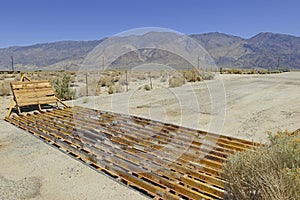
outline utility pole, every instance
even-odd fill
[[[280,65],[280,57],[278,55],[277,66],[277,71],[279,69]]]
[[[128,92],[128,84],[129,86],[128,79],[128,71],[126,69],[126,92]]]
[[[104,71],[104,64],[105,64],[104,60],[104,56],[102,56],[102,68]]]
[[[88,73],[87,70],[85,76],[86,74],[86,96],[90,95],[88,93]]]
[[[13,56],[11,56],[11,61],[12,71],[14,71],[14,67]]]
[[[197,67],[200,72],[199,58],[200,59],[198,55],[197,62]]]

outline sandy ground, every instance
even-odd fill
[[[82,98],[69,103],[76,105],[100,109],[139,115],[158,120],[206,130],[212,130],[224,134],[255,141],[265,142],[267,137],[267,131],[275,132],[279,129],[293,131],[300,128],[300,72],[266,75],[221,75],[226,94],[219,91],[214,92],[208,89],[210,85],[214,85],[216,81],[212,81],[197,83],[178,88],[169,89],[163,87],[150,91],[133,90],[127,93],[97,97]],[[35,138],[29,134],[3,121],[0,121],[0,199],[136,199],[147,198],[135,191],[126,187],[95,171]],[[0,97],[0,114],[3,118],[10,101],[10,97]],[[214,103],[212,96],[217,99],[226,99],[226,105]],[[216,117],[221,117],[219,121],[214,121]],[[223,108],[227,113],[221,112]]]
[[[293,131],[300,128],[299,119],[300,121],[300,72],[292,72],[288,73],[263,75],[244,75],[226,74],[220,75],[220,81],[215,80],[203,82],[199,82],[177,88],[167,88],[161,87],[151,91],[143,91],[133,88],[131,92],[97,97],[82,98],[72,102],[75,105],[136,115],[138,115],[157,120],[210,131],[254,141],[263,142],[267,141],[268,131],[275,132],[279,129]],[[225,104],[218,105],[218,101],[225,100]],[[213,121],[220,118],[220,122]],[[222,94],[222,86],[224,91]]]

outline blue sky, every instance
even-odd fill
[[[241,0],[172,0],[110,0],[104,1],[98,0],[0,0],[0,47],[16,46],[64,40],[91,40],[100,39],[107,36],[111,36],[120,32],[135,28],[148,27],[161,27],[175,30],[185,34],[213,32],[222,32],[248,38],[260,32],[272,32],[288,34],[300,36],[300,1],[294,0],[273,0],[268,1],[258,0],[245,1]]]

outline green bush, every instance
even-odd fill
[[[278,200],[283,200],[287,199],[292,200],[296,200],[300,199],[300,133],[292,133],[279,131],[276,135],[272,136],[272,135],[269,136],[270,142],[268,145],[258,147],[254,151],[250,150],[238,153],[230,157],[226,163],[224,168],[224,172],[222,175],[228,182],[225,188],[227,192],[225,199],[240,200],[248,200],[252,199],[259,200],[271,199]]]
[[[70,87],[70,83],[71,77],[65,74],[61,80],[57,79],[54,82],[54,86],[56,93],[57,97],[58,97],[64,100],[69,100],[73,98],[74,93],[71,89]]]

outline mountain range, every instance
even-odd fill
[[[253,37],[247,39],[222,33],[214,32],[215,33],[195,34],[189,36],[195,40],[207,51],[218,67],[229,68],[257,68],[274,69],[278,68],[278,63],[280,68],[300,69],[300,37],[289,35],[266,32],[257,34]],[[50,43],[37,44],[29,46],[16,46],[5,48],[0,48],[0,70],[11,70],[11,56],[13,56],[15,70],[62,70],[60,69],[71,70],[78,69],[85,57],[98,45],[106,39],[90,41],[62,41]],[[143,61],[153,59],[153,55],[167,63],[176,63],[176,56],[165,55],[165,52],[149,50],[132,53],[128,53],[126,59],[122,58],[117,60],[118,65],[126,66],[129,64],[137,64]],[[142,36],[127,36],[133,42]]]

